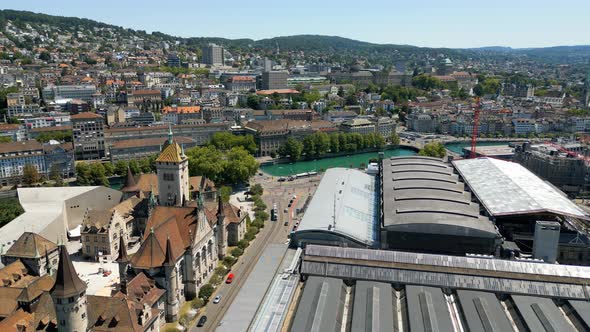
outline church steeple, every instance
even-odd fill
[[[59,262],[54,285],[50,291],[51,296],[55,306],[55,310],[59,326],[58,331],[87,331],[88,323],[86,292],[87,286],[85,282],[80,279],[73,265],[68,253],[65,244],[59,245]]]
[[[123,234],[121,234],[119,244],[119,253],[116,261],[118,264],[119,269],[120,287],[120,291],[127,294],[127,271],[129,260],[127,253],[126,247]]]

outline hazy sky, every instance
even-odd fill
[[[182,37],[203,36],[262,39],[271,37],[301,34],[336,35],[349,38],[378,43],[406,44],[433,47],[473,47],[488,46],[535,47],[562,45],[590,45],[590,0],[490,0],[486,1],[468,0],[366,0],[362,1],[290,0],[252,0],[248,1],[224,0],[183,0],[161,1],[109,0],[91,1],[69,0],[44,1],[38,0],[0,0],[0,8],[20,9],[56,15],[84,17],[120,26],[149,31],[158,31]]]

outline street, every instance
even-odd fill
[[[233,284],[222,283],[213,294],[209,303],[202,309],[199,317],[204,315],[208,318],[204,327],[193,327],[190,331],[214,331],[220,323],[228,309],[247,279],[264,250],[270,244],[285,244],[288,240],[288,235],[294,225],[289,215],[295,215],[296,208],[302,207],[308,196],[314,192],[321,176],[284,182],[278,182],[276,177],[272,177],[265,174],[261,176],[256,174],[251,183],[260,183],[264,189],[263,198],[269,211],[276,203],[279,217],[277,221],[267,221],[264,227],[232,268],[231,272],[235,274]],[[216,305],[211,300],[218,295],[222,295],[221,301]],[[289,201],[293,199],[293,195],[297,196],[290,208],[288,208]],[[284,212],[285,207],[289,209],[289,213]],[[286,220],[290,222],[284,226]]]

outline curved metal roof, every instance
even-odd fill
[[[378,218],[377,194],[376,190],[375,177],[354,169],[338,168],[327,169],[314,195],[295,233],[302,236],[306,233],[319,232],[327,232],[331,234],[355,241],[364,246],[372,246],[377,242]]]
[[[486,217],[480,215],[479,204],[471,202],[471,193],[465,191],[464,183],[460,182],[458,175],[454,174],[451,167],[439,159],[420,156],[416,157],[402,157],[383,160],[383,227],[390,231],[455,235],[466,235],[490,238],[497,238],[497,230],[491,221]]]

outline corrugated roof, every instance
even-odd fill
[[[377,239],[378,217],[377,196],[374,177],[358,170],[342,168],[333,168],[326,171],[316,191],[294,236],[305,237],[304,233],[317,231],[331,233],[349,238],[362,245],[369,246],[374,245]]]
[[[577,217],[586,217],[585,213],[573,203],[561,192],[519,164],[502,160],[487,158],[478,158],[452,161],[455,167],[479,200],[493,216],[547,212]]]
[[[530,331],[549,331],[572,332],[576,331],[572,325],[567,322],[564,316],[551,298],[545,298],[529,296],[513,295],[512,298],[521,317]]]
[[[344,298],[346,295],[344,283],[339,279],[330,278],[310,277],[306,282],[301,299],[297,308],[291,329],[292,332],[337,332],[341,331],[342,321],[342,312],[344,308]]]
[[[420,286],[406,286],[406,293],[407,307],[410,329],[413,332],[428,332],[432,331],[443,332],[454,332],[455,330],[452,323],[449,309],[446,301],[441,289],[437,288]]]
[[[471,332],[495,332],[512,331],[512,325],[507,316],[500,302],[494,293],[465,290],[457,290],[457,295],[463,315]]]
[[[363,331],[368,332],[376,331],[383,332],[394,332],[394,324],[393,291],[390,284],[375,282],[371,282],[359,280],[356,283],[355,289],[351,331],[359,332]]]

